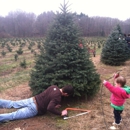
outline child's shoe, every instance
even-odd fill
[[[120,124],[113,123],[115,124],[108,129],[113,130],[119,130],[120,126]]]
[[[112,125],[116,125],[115,120],[112,124]],[[118,125],[120,125],[122,123],[120,122]]]

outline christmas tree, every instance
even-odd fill
[[[65,85],[72,85],[74,88],[74,95],[77,96],[91,96],[95,94],[99,90],[100,82],[100,75],[97,73],[94,65],[90,58],[90,56],[85,46],[84,45],[84,41],[80,36],[80,32],[78,26],[75,24],[74,19],[74,14],[73,14],[67,11],[68,7],[66,3],[64,3],[61,7],[61,13],[57,13],[53,23],[52,24],[49,30],[44,43],[43,42],[43,47],[40,54],[37,59],[34,68],[31,73],[31,78],[29,84],[30,85],[34,95],[43,91],[51,85],[58,85],[59,89]]]
[[[117,66],[121,65],[127,60],[130,58],[130,50],[127,44],[125,38],[124,40],[124,35],[122,33],[121,29],[119,25],[117,25],[112,31],[107,40],[102,50],[101,55],[101,61],[105,64],[113,66]]]

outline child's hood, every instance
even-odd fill
[[[123,88],[129,95],[130,93],[130,87],[125,85]]]

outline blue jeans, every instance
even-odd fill
[[[26,99],[17,101],[6,100],[0,99],[0,108],[14,108],[18,109],[17,111],[10,113],[8,113],[0,114],[0,122],[2,122],[12,120],[23,119],[32,117],[36,115],[37,115],[38,112],[35,104],[33,100],[33,98],[28,98],[30,99]]]

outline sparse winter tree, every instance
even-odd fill
[[[48,33],[45,41],[43,44],[44,49],[42,49],[40,54],[37,59],[34,68],[31,73],[31,78],[29,84],[30,85],[34,95],[43,91],[51,85],[55,84],[56,85],[60,88],[68,84],[72,85],[74,87],[75,93],[73,93],[77,96],[91,96],[95,94],[99,89],[100,81],[100,77],[97,73],[92,61],[91,60],[87,50],[84,45],[84,41],[80,38],[80,33],[78,27],[74,23],[74,16],[73,14],[68,12],[68,4],[63,3],[65,4],[61,6],[61,13],[57,13],[56,17],[54,20],[53,24],[52,24]]]
[[[123,37],[123,35],[121,29],[119,25],[117,25],[113,30],[109,36],[102,50],[101,57],[101,61],[105,64],[111,65],[113,66],[117,66],[122,64],[127,60],[130,58],[130,49],[129,49],[127,44]]]

